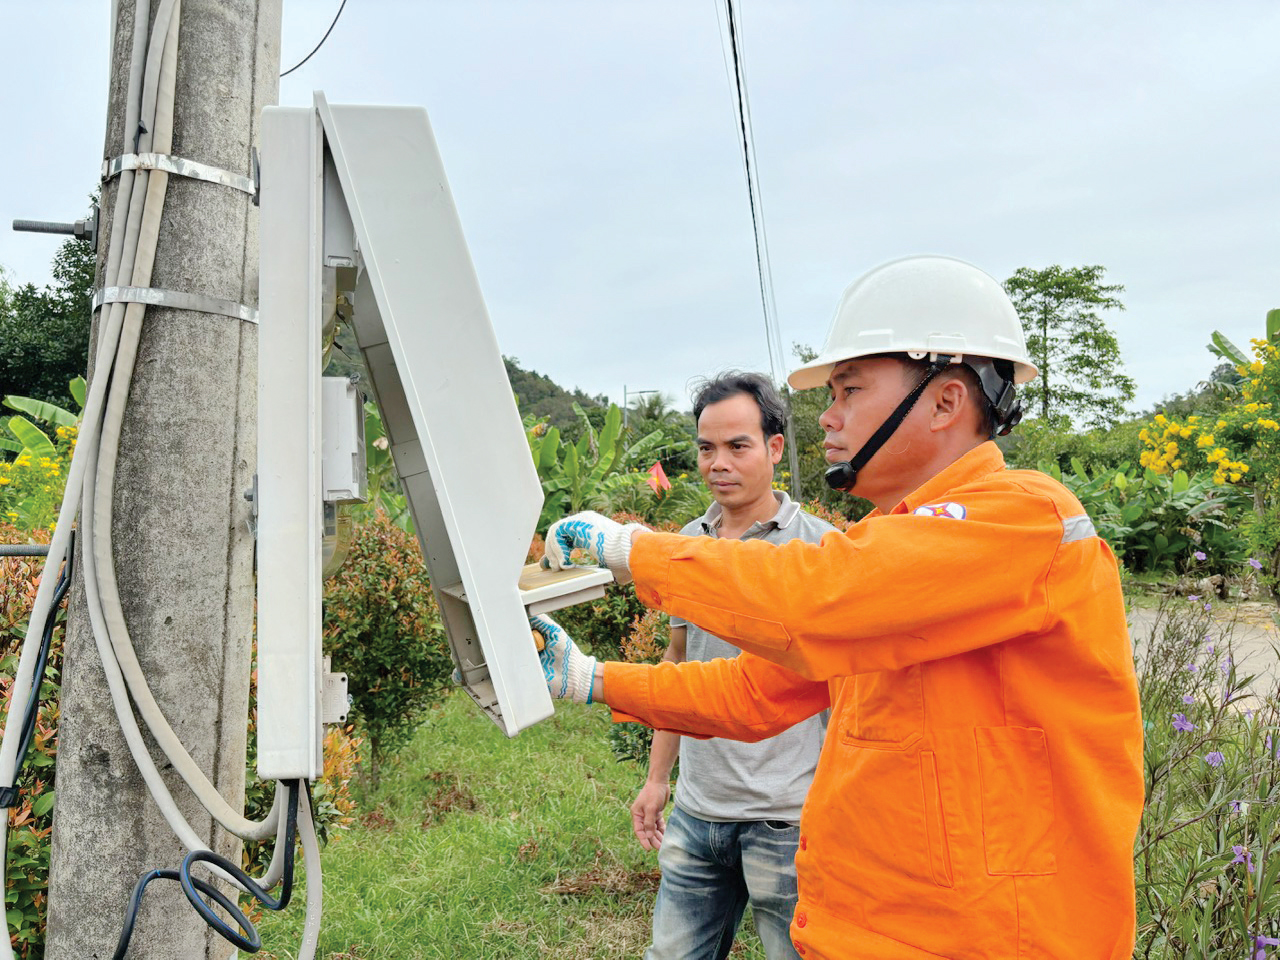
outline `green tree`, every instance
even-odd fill
[[[1004,283],[1025,329],[1029,356],[1039,370],[1039,377],[1021,389],[1028,412],[1043,419],[1057,418],[1072,425],[1107,428],[1122,418],[1135,393],[1134,381],[1123,373],[1118,340],[1102,314],[1125,307],[1115,295],[1123,292],[1123,285],[1103,283],[1105,268],[1098,265],[1065,268],[1054,264],[1043,269],[1020,268]]]
[[[40,289],[29,283],[13,288],[0,276],[0,396],[19,395],[70,408],[73,399],[67,390],[68,381],[85,374],[87,368],[95,258],[92,246],[76,238],[65,242],[55,256],[52,266],[54,284]]]

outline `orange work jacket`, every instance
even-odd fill
[[[655,666],[609,663],[604,670],[604,692],[617,720],[637,720],[686,735],[762,739],[830,705],[828,734],[803,814],[796,863],[800,895],[790,932],[805,960],[1015,960],[1130,958],[1136,933],[1132,849],[1143,802],[1139,701],[1116,560],[1071,492],[1040,472],[1007,470],[997,446],[987,442],[953,463],[886,514],[877,512],[818,545],[652,535],[637,538],[629,560],[640,598],[743,648],[740,658]]]

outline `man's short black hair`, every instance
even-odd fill
[[[744,394],[752,397],[760,411],[762,432],[766,440],[773,435],[785,433],[786,408],[778,392],[768,378],[758,373],[728,371],[703,382],[694,395],[693,413],[695,424],[706,407],[737,395]]]

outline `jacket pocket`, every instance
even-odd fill
[[[843,700],[842,735],[845,742],[870,749],[904,750],[922,737],[924,723],[923,685],[920,665],[913,665],[900,670],[860,674],[846,680],[842,693]]]
[[[1044,731],[1038,728],[1010,727],[978,727],[975,731],[979,767],[985,856],[988,873],[992,875],[1043,875],[1056,873],[1052,776]]]
[[[942,887],[953,887],[951,860],[935,757],[932,751],[921,751],[920,764],[923,792],[924,814],[931,870],[934,882]]]

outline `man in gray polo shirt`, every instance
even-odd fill
[[[645,960],[720,960],[728,954],[747,903],[769,960],[797,957],[788,932],[797,897],[794,863],[801,809],[814,773],[825,732],[825,712],[758,743],[693,739],[658,730],[654,735],[647,781],[632,807],[634,831],[645,849],[658,849],[662,877],[654,913],[653,941]],[[835,527],[809,514],[772,486],[774,468],[783,453],[785,408],[770,382],[758,374],[728,373],[704,384],[694,398],[699,469],[715,501],[705,515],[684,526],[683,535],[761,539],[779,544],[797,538],[816,543]],[[674,662],[737,657],[740,649],[674,616],[666,659]],[[681,767],[669,823],[661,816],[670,794],[669,778],[678,752]]]

